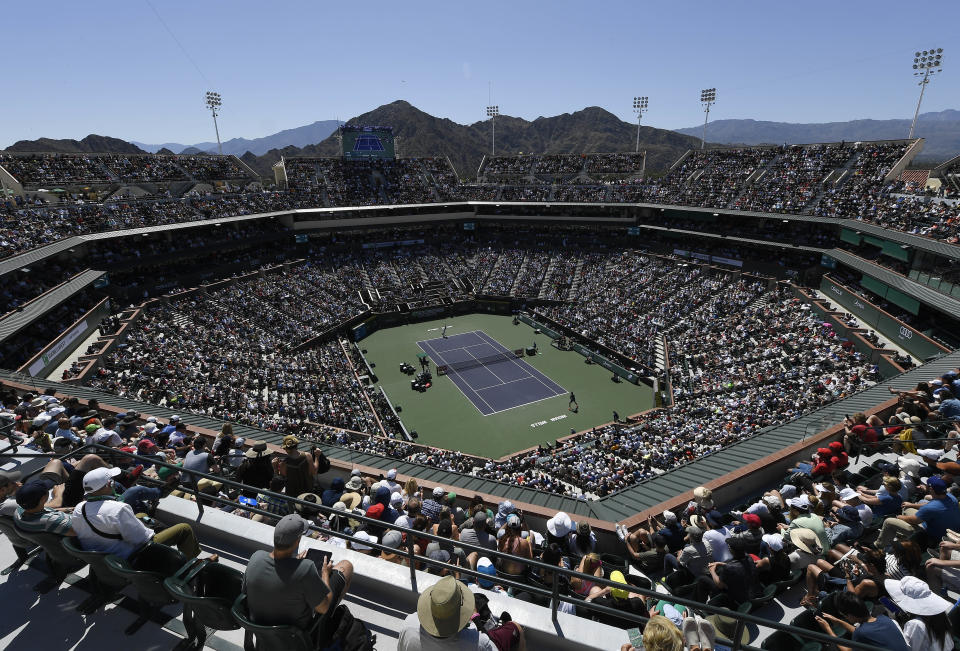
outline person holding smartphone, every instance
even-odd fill
[[[301,537],[309,530],[309,523],[297,514],[284,516],[277,524],[274,533],[274,549],[270,552],[259,550],[252,555],[245,571],[243,585],[251,618],[259,625],[291,625],[309,629],[316,623],[314,618],[321,618],[330,614],[348,590],[353,572],[353,565],[346,559],[333,564],[329,556],[323,556],[318,563],[307,557],[307,551],[298,554]]]

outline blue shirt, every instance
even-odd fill
[[[960,399],[952,398],[951,399],[945,400],[940,404],[939,411],[940,415],[945,419],[960,420]]]
[[[883,615],[879,615],[874,622],[864,622],[855,629],[851,637],[853,641],[876,645],[880,649],[885,649],[889,651],[910,651],[900,628],[893,620]]]
[[[881,503],[871,508],[875,517],[881,517],[900,514],[903,499],[900,494],[882,494],[878,493],[876,496]]]
[[[955,499],[949,496],[935,498],[917,510],[916,515],[924,524],[927,534],[927,541],[938,542],[945,534],[946,529],[960,530],[960,509]]]
[[[657,534],[661,535],[666,539],[668,548],[673,554],[683,548],[685,532],[683,528],[678,525],[669,525],[656,532]]]

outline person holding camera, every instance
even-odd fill
[[[863,599],[874,599],[880,594],[883,581],[887,578],[885,574],[886,562],[883,554],[872,550],[858,550],[850,551],[848,547],[846,553],[833,550],[829,553],[834,559],[834,563],[824,559],[808,566],[806,576],[807,595],[801,600],[801,605],[815,610],[819,604],[819,595],[821,591],[830,592],[840,590],[852,593]]]

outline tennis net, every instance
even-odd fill
[[[469,360],[441,365],[437,366],[437,372],[441,375],[451,371],[461,371],[511,360],[523,357],[522,349],[512,351],[507,351]]]

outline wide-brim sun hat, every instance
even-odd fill
[[[349,492],[351,493],[345,493],[340,496],[340,501],[344,503],[348,510],[352,510],[356,508],[360,504],[362,500],[361,496],[357,493]]]
[[[420,624],[430,635],[440,638],[448,638],[454,636],[468,625],[475,610],[475,599],[473,593],[452,576],[446,576],[424,591],[418,599],[417,612]]]
[[[928,584],[921,579],[911,576],[906,576],[899,580],[893,579],[884,580],[884,585],[889,595],[902,610],[915,615],[924,616],[929,616],[948,612],[953,607],[953,603],[932,592]]]
[[[569,534],[572,529],[572,522],[569,516],[564,512],[559,512],[546,522],[546,528],[551,535],[561,538]]]
[[[816,534],[813,530],[804,528],[789,529],[789,536],[791,543],[801,550],[813,554],[820,554],[822,550],[819,540]]]

